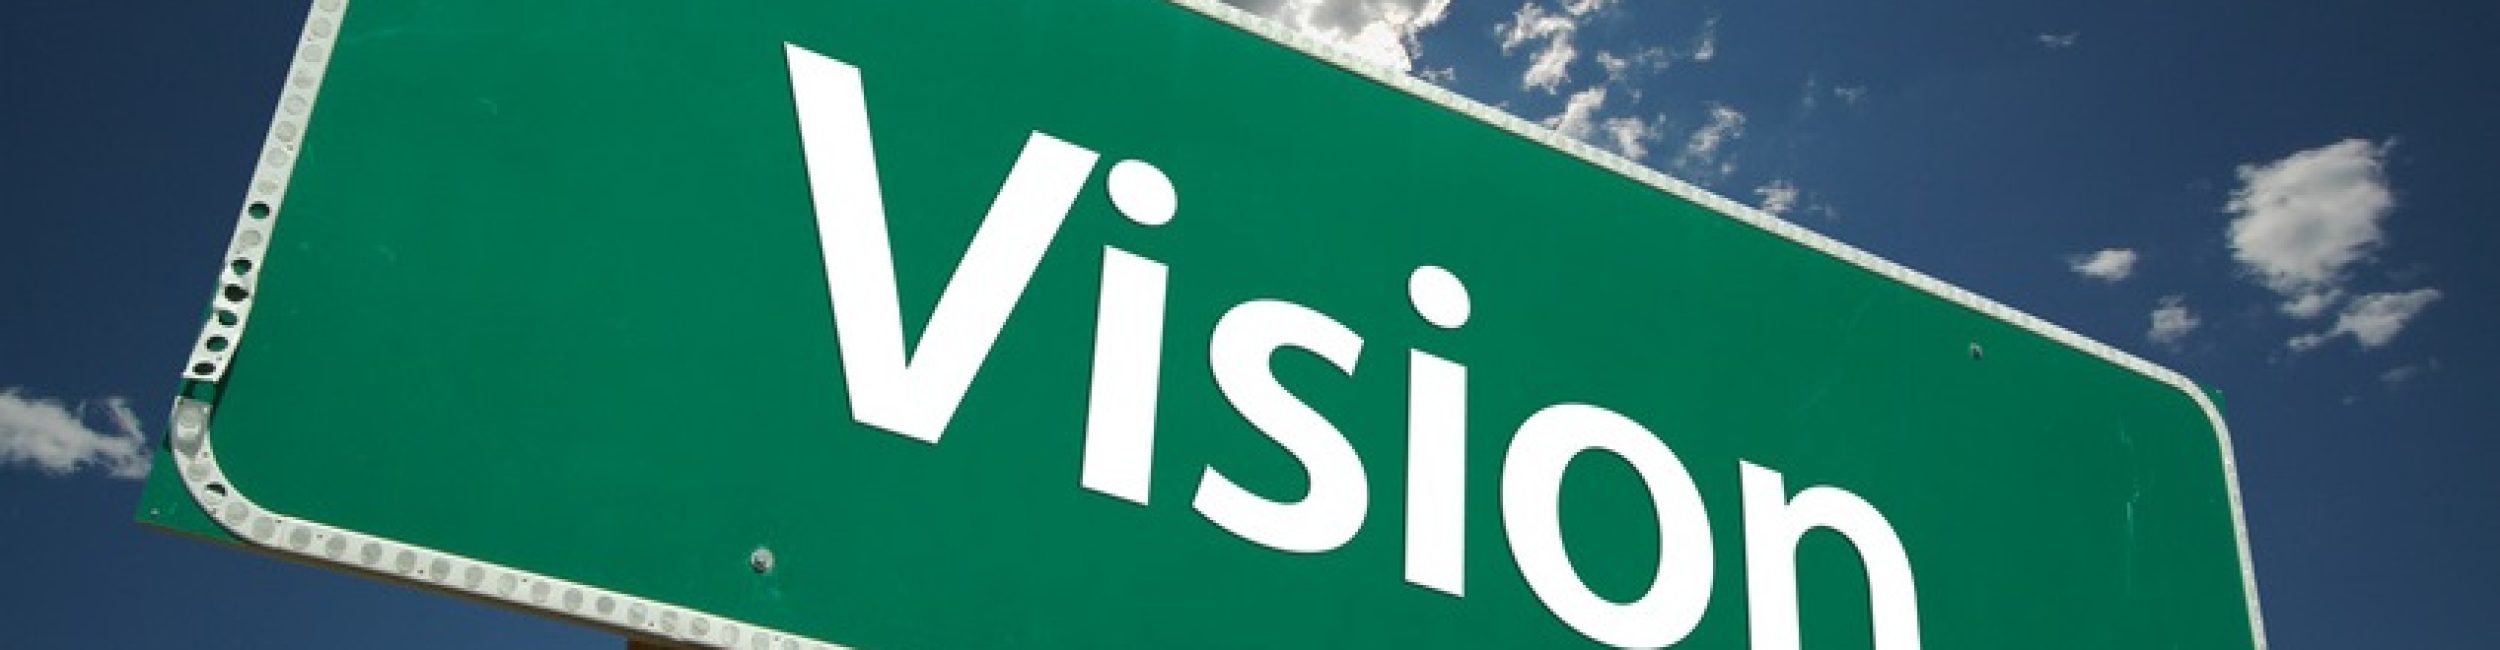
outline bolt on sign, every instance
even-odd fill
[[[2263,645],[2227,434],[2211,397],[2172,371],[1209,1],[1082,0],[947,8],[892,2],[318,1],[312,6],[173,413],[174,435],[140,511],[145,522],[228,544],[663,640],[739,648],[1172,647],[2247,648]]]

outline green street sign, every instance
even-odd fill
[[[313,5],[175,411],[171,448],[140,509],[145,522],[286,557],[657,638],[740,648],[1175,647],[2248,648],[2263,645],[2227,434],[2211,397],[2174,372],[1425,84],[1358,63],[1207,0],[1066,0],[963,7],[821,0],[736,3],[320,0]]]

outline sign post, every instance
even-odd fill
[[[265,552],[675,642],[743,648],[1469,646],[2051,648],[2263,646],[2227,435],[2212,399],[2177,373],[1436,88],[1352,61],[1213,1],[1077,0],[961,10],[876,2],[667,3],[320,0],[314,4],[173,417],[172,448],[141,509],[145,522]]]

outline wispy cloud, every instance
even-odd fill
[[[2109,248],[2089,254],[2071,256],[2066,259],[2070,270],[2091,279],[2114,283],[2130,277],[2139,258],[2138,253],[2131,249],[2121,248]]]
[[[1569,137],[1594,143],[1636,161],[1644,159],[1649,154],[1649,147],[1663,137],[1664,116],[1647,119],[1627,116],[1601,117],[1601,111],[1608,100],[1609,90],[1603,84],[1583,89],[1568,96],[1561,112],[1541,119],[1540,124]]]
[[[1633,112],[1642,99],[1641,77],[1668,69],[1678,60],[1705,61],[1716,55],[1716,17],[1706,19],[1691,51],[1680,53],[1663,46],[1634,44],[1624,48],[1599,50],[1590,57],[1605,76],[1574,84],[1573,68],[1583,56],[1577,40],[1580,31],[1619,3],[1615,0],[1530,0],[1519,5],[1508,19],[1494,24],[1492,33],[1505,57],[1527,53],[1520,90],[1565,95],[1560,110],[1537,121],[1568,137],[1586,141],[1641,162],[1649,157],[1661,141],[1667,140],[1667,115],[1653,111],[1643,115]],[[1733,167],[1720,159],[1719,147],[1741,133],[1743,115],[1723,105],[1711,104],[1710,120],[1676,150],[1675,164],[1723,176]],[[1565,91],[1570,85],[1580,85],[1580,89]]]
[[[2443,296],[2436,288],[2423,288],[2410,291],[2366,294],[2352,299],[2338,316],[2334,325],[2325,331],[2297,336],[2288,341],[2287,345],[2296,351],[2313,349],[2337,336],[2351,335],[2362,349],[2378,348],[2388,344],[2416,317]]]
[[[1598,15],[1616,4],[1618,0],[1566,0],[1553,9],[1538,0],[1529,0],[1515,10],[1510,20],[1494,24],[1494,33],[1503,54],[1509,56],[1523,49],[1529,49],[1528,64],[1521,77],[1521,90],[1540,89],[1550,95],[1560,93],[1562,85],[1571,80],[1570,68],[1580,59],[1581,52],[1577,43],[1578,32]],[[1641,48],[1626,56],[1603,50],[1594,57],[1611,81],[1620,81],[1638,68],[1663,69],[1672,59],[1663,48]]]
[[[1718,38],[1717,27],[1719,19],[1715,14],[1705,20],[1699,31],[1695,36],[1688,56],[1692,61],[1706,63],[1714,60],[1718,50]]]
[[[1593,58],[1607,74],[1609,82],[1620,83],[1629,80],[1635,73],[1663,71],[1672,65],[1673,57],[1665,48],[1652,46],[1640,49],[1629,55],[1619,55],[1611,51],[1598,51]]]
[[[1592,86],[1568,96],[1561,112],[1540,120],[1541,124],[1569,137],[1585,140],[1594,134],[1597,122],[1597,111],[1604,103],[1609,90],[1603,86]]]
[[[2150,313],[2150,327],[2147,333],[2148,339],[2156,343],[2174,347],[2201,325],[2201,321],[2186,303],[2182,295],[2170,295],[2160,299],[2159,306]]]
[[[0,467],[28,465],[47,475],[66,475],[88,467],[100,468],[114,478],[143,478],[149,473],[151,454],[139,420],[123,397],[109,397],[99,401],[100,410],[87,403],[69,404],[57,399],[25,397],[18,388],[0,388]],[[104,427],[91,426],[90,419],[100,414]]]
[[[1561,84],[1569,80],[1569,67],[1580,56],[1573,39],[1580,24],[1576,17],[1597,9],[1596,3],[1575,4],[1559,12],[1547,9],[1543,4],[1532,1],[1520,5],[1509,22],[1496,24],[1495,29],[1502,51],[1506,56],[1523,47],[1536,45],[1522,76],[1522,90],[1541,89],[1550,94],[1557,93]]]
[[[1759,208],[1765,212],[1776,215],[1784,215],[1795,208],[1800,198],[1800,189],[1793,181],[1786,179],[1776,179],[1754,189],[1754,193],[1760,197]]]
[[[2394,387],[2409,383],[2431,372],[2442,369],[2442,364],[2436,356],[2424,361],[2406,364],[2388,370],[2380,374],[2380,381],[2389,386]]]
[[[1660,115],[1647,120],[1626,116],[1606,118],[1599,130],[1607,137],[1600,145],[1609,147],[1627,158],[1638,161],[1646,157],[1650,146],[1663,138],[1664,115]]]
[[[2291,317],[2304,320],[2316,318],[2338,304],[2345,296],[2341,288],[2334,288],[2301,294],[2278,305],[2279,312]]]
[[[1723,157],[1723,149],[1729,143],[1743,135],[1746,122],[1745,115],[1732,107],[1715,103],[1710,105],[1707,121],[1690,134],[1684,146],[1672,163],[1677,170],[1693,176],[1723,177],[1733,172],[1734,164]]]
[[[1809,74],[1803,83],[1799,98],[1798,107],[1800,116],[1811,114],[1824,107],[1826,99],[1837,99],[1842,107],[1853,107],[1859,104],[1865,97],[1867,90],[1864,85],[1834,85],[1826,81],[1818,74]]]
[[[1563,5],[1565,12],[1574,16],[1586,15],[1605,8],[1610,5],[1614,4],[1617,0],[1566,0]]]
[[[2061,50],[2074,47],[2079,43],[2080,31],[2059,34],[2049,34],[2045,33],[2036,35],[2035,40],[2045,48],[2051,50]]]

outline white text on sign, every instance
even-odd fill
[[[937,443],[1100,157],[1095,152],[1040,132],[1030,134],[913,348],[905,354],[895,273],[859,69],[792,45],[785,47],[852,417],[861,423],[929,443]],[[1503,530],[1515,562],[1536,597],[1565,624],[1598,642],[1621,647],[1663,647],[1682,641],[1701,621],[1713,583],[1714,552],[1701,493],[1677,455],[1651,431],[1626,415],[1592,404],[1558,403],[1535,412],[1513,432],[1499,477]],[[1315,355],[1348,375],[1356,371],[1366,341],[1359,332],[1325,313],[1279,298],[1238,303],[1216,321],[1207,353],[1216,387],[1244,418],[1292,456],[1309,476],[1309,492],[1297,502],[1268,499],[1240,487],[1212,466],[1201,473],[1191,506],[1216,526],[1250,542],[1289,553],[1320,553],[1341,547],[1359,532],[1370,503],[1363,461],[1332,422],[1283,387],[1270,370],[1269,357],[1288,347]],[[1849,539],[1867,570],[1877,650],[1917,650],[1919,643],[1916,591],[1908,555],[1893,527],[1873,505],[1843,488],[1815,485],[1790,496],[1779,471],[1740,460],[1748,617],[1754,649],[1795,650],[1799,642],[1794,547],[1808,530],[1829,527]],[[1148,502],[1168,268],[1161,262],[1105,246],[1081,486],[1143,506]],[[1465,365],[1410,348],[1405,579],[1456,598],[1464,596]],[[1648,592],[1629,603],[1609,602],[1586,587],[1565,553],[1558,513],[1562,476],[1572,458],[1594,449],[1613,453],[1639,473],[1657,514],[1661,556]],[[1145,162],[1130,160],[1113,165],[1108,182],[1115,209],[1141,226],[1156,227],[1175,218],[1179,200],[1168,176]],[[1465,286],[1446,269],[1425,265],[1408,278],[1411,303],[1426,321],[1445,330],[1463,327],[1470,308]]]

